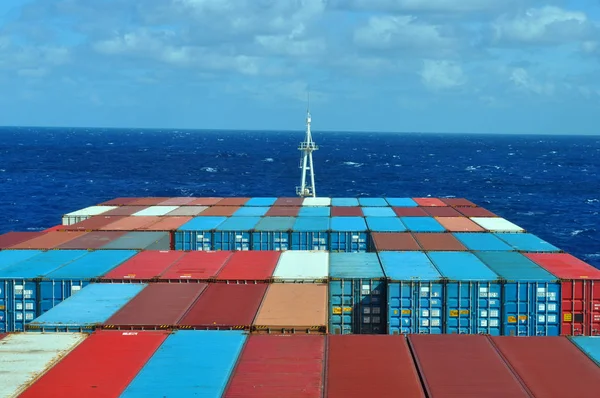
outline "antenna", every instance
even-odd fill
[[[310,98],[310,90],[307,93],[307,106],[306,129],[305,141],[301,142],[298,148],[301,152],[300,168],[302,169],[301,178],[301,185],[296,188],[296,194],[302,197],[316,197],[314,170],[312,154],[313,151],[318,150],[318,146],[313,142],[311,132]],[[307,172],[310,171],[310,185],[307,184]]]

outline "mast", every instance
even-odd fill
[[[302,169],[301,176],[301,185],[296,188],[296,194],[302,197],[316,197],[314,170],[312,152],[319,149],[312,139],[311,130],[310,99],[309,95],[308,97],[306,124],[306,131],[305,140],[301,142],[298,148],[301,152],[301,157],[300,168]],[[310,186],[307,182],[307,174],[310,170]]]

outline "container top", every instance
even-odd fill
[[[527,253],[524,255],[560,279],[573,280],[583,280],[592,279],[596,280],[600,279],[600,270],[569,254],[565,253]]]
[[[444,232],[445,228],[437,221],[432,217],[420,217],[401,217],[402,223],[406,226],[407,230],[417,232]]]
[[[428,213],[421,207],[393,207],[393,210],[395,214],[399,217],[430,217]]]
[[[62,231],[51,231],[12,246],[9,248],[20,249],[52,249],[71,240],[78,238],[86,234],[86,232]]]
[[[441,280],[442,276],[429,259],[423,252],[412,251],[401,252],[397,251],[378,252],[378,254],[381,264],[386,275],[391,281],[436,281]]]
[[[473,252],[481,260],[493,271],[501,277],[509,281],[545,281],[549,282],[556,281],[556,277],[536,264],[520,253],[514,252],[490,252]]]
[[[259,217],[263,216],[269,211],[270,207],[249,206],[251,207],[241,207],[234,213],[233,214],[234,217],[240,217],[238,216],[247,217]]]
[[[470,250],[475,251],[511,251],[514,249],[491,233],[452,233],[458,240]]]
[[[360,217],[364,215],[361,207],[357,206],[332,206],[330,208],[331,216],[334,217],[349,217],[347,216],[354,217]]]
[[[414,238],[412,234],[405,232],[372,232],[371,235],[375,246],[378,251],[417,251],[421,249],[419,245]]]
[[[217,280],[266,280],[271,278],[274,270],[279,260],[281,251],[237,251],[232,254],[230,258],[225,264],[217,276]]]
[[[442,201],[450,206],[457,207],[476,207],[476,205],[472,202],[464,198],[441,198]]]
[[[297,219],[293,217],[263,217],[260,221],[255,228],[256,231],[288,231],[292,229]]]
[[[241,206],[228,206],[216,205],[210,207],[202,212],[200,216],[204,217],[205,216],[220,216],[229,217],[233,215]]]
[[[385,199],[390,206],[397,207],[417,207],[418,205],[413,199],[409,198],[390,198],[386,197]]]
[[[134,206],[128,205],[126,206],[120,206],[112,210],[103,213],[104,216],[129,216],[146,208],[150,206]]]
[[[143,251],[134,256],[119,266],[113,269],[104,275],[104,279],[131,280],[145,280],[157,278],[170,266],[186,254],[181,251],[157,251],[151,250],[149,251]]]
[[[211,206],[215,205],[224,198],[218,197],[203,197],[201,198],[197,198],[194,200],[188,203],[187,205],[192,205],[197,206],[195,205],[204,206]]]
[[[413,235],[423,250],[428,251],[466,251],[466,249],[452,234],[442,233],[413,233]]]
[[[132,197],[118,197],[120,198],[115,198],[101,203],[98,205],[103,206],[107,205],[106,206],[110,205],[121,206],[135,201],[139,199],[140,198]]]
[[[167,280],[205,280],[215,278],[232,255],[232,252],[224,251],[207,252],[205,251],[191,251],[185,253],[182,257],[165,271],[160,277],[160,279]]]
[[[505,242],[512,246],[514,248],[519,251],[536,252],[557,252],[561,250],[531,233],[496,233],[495,235]]]
[[[126,218],[128,216],[110,216],[100,215],[98,216],[93,216],[90,218],[68,226],[63,226],[63,230],[85,231],[89,231],[88,230],[96,232],[99,229],[118,220]]]
[[[441,200],[437,198],[431,198],[427,197],[429,198],[413,198],[416,203],[420,206],[426,207],[431,206],[446,206],[448,205]]]
[[[222,216],[200,216],[194,218],[185,224],[178,228],[179,231],[210,231],[215,229],[227,219],[226,217]]]
[[[274,206],[302,206],[304,199],[299,197],[280,197],[275,201]]]
[[[168,213],[167,216],[171,217],[172,216],[196,216],[200,214],[208,208],[207,206],[181,206],[176,209]]]
[[[132,216],[162,216],[167,214],[177,209],[180,206],[160,206],[156,205],[158,206],[151,206],[144,209],[138,212],[132,214]]]
[[[328,298],[327,289],[327,284],[306,283],[296,284],[275,283],[269,285],[263,301],[254,322],[254,325],[274,327],[274,328],[287,326],[292,327],[325,326],[327,322],[327,302]]]
[[[460,217],[440,217],[436,220],[450,232],[484,232],[485,230],[480,226],[474,222],[467,218],[462,216]],[[431,208],[434,209],[443,209],[441,208]]]
[[[367,207],[384,207],[388,206],[388,202],[383,198],[376,198],[360,197],[362,198],[358,198],[359,204],[360,206]]]
[[[156,242],[166,239],[169,239],[169,232],[147,231],[132,231],[101,247],[104,249],[138,249],[142,250],[152,246]]]
[[[497,215],[486,209],[482,207],[457,207],[456,209],[462,214],[467,217],[497,217]]]
[[[396,217],[395,213],[391,207],[363,207],[362,210],[365,217]]]
[[[329,277],[336,279],[385,279],[384,273],[376,253],[331,253],[330,258]]]
[[[92,231],[78,238],[69,241],[58,246],[57,249],[98,249],[115,240],[127,234],[127,231]]]
[[[173,197],[159,203],[157,204],[160,206],[180,206],[188,204],[197,199],[194,197]]]
[[[87,286],[77,293],[32,321],[29,326],[49,327],[56,326],[83,326],[100,324],[104,322],[117,311],[146,287],[146,284],[115,284],[95,283]]]
[[[54,250],[52,251],[47,251],[23,261],[18,262],[0,269],[0,279],[34,279],[42,277],[64,265],[88,254],[88,250]]]
[[[44,276],[45,279],[55,280],[90,279],[99,278],[125,261],[137,254],[136,250],[98,250],[85,255],[55,270]]]
[[[428,256],[442,275],[452,281],[495,281],[499,279],[498,275],[495,273],[476,257],[474,254],[466,252],[428,252]]]
[[[570,336],[569,339],[577,346],[592,360],[600,367],[600,336]]]
[[[275,197],[254,197],[244,204],[244,206],[248,206],[267,207],[271,206],[276,202],[277,198]]]
[[[303,217],[330,217],[330,208],[328,207],[307,206],[303,206],[299,211],[298,216]]]
[[[367,231],[367,226],[364,218],[360,217],[331,217],[331,230],[338,232],[360,232]]]
[[[357,198],[332,198],[331,201],[331,206],[359,206],[359,202]]]
[[[331,218],[327,217],[298,217],[293,227],[293,231],[300,232],[321,232],[330,230],[330,226]]]
[[[366,222],[370,231],[379,232],[402,232],[406,231],[406,228],[399,218],[395,217],[366,217]]]
[[[265,215],[265,216],[288,217],[296,217],[301,210],[301,206],[271,206]],[[328,209],[326,208],[311,208],[314,209]],[[310,207],[306,209],[311,209]]]
[[[91,216],[98,215],[117,208],[117,206],[89,206],[89,207],[65,214],[65,216]]]
[[[10,232],[0,235],[0,249],[4,249],[25,241],[29,240],[42,235],[46,232],[40,231],[38,232]]]
[[[175,230],[192,219],[192,217],[188,216],[171,216],[167,217],[163,217],[157,222],[143,228],[144,231],[173,231]]]
[[[237,197],[228,197],[220,200],[217,204],[219,206],[243,206],[251,198]]]
[[[44,252],[38,250],[2,250],[0,253],[0,270],[9,266],[22,262],[42,253]]]
[[[144,197],[142,198],[138,198],[134,201],[127,203],[129,205],[139,206],[143,205],[148,206],[152,206],[157,205],[162,202],[169,199],[168,197]]]
[[[297,251],[293,250],[283,252],[280,257],[277,265],[273,273],[273,279],[278,280],[300,281],[303,280],[322,280],[327,279],[329,272],[329,263],[330,253],[323,251]]]
[[[524,229],[513,223],[503,218],[497,217],[471,217],[471,220],[475,222],[487,230],[491,232],[524,232]]]
[[[331,198],[316,198],[309,197],[305,198],[302,204],[304,206],[330,206],[331,204]]]
[[[143,228],[161,220],[159,216],[128,216],[106,225],[99,228],[99,230],[109,230],[107,231],[121,230],[132,231]]]
[[[426,213],[430,216],[435,217],[459,217],[464,218],[464,216],[452,207],[425,207],[424,209]]]
[[[258,223],[261,219],[261,217],[230,217],[216,228],[217,231],[246,231],[253,230]]]

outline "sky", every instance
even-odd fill
[[[600,134],[600,0],[158,0],[0,0],[0,125],[269,130],[303,130],[309,90],[313,130],[535,134]]]

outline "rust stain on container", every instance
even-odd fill
[[[292,206],[274,206],[269,209],[265,215],[268,216],[290,217],[294,217],[297,216],[300,210],[300,207]]]
[[[482,207],[461,207],[455,209],[467,217],[498,217],[497,215]]]
[[[232,205],[230,206],[213,206],[203,211],[198,215],[201,216],[224,216],[228,217],[233,215],[239,208],[241,206],[236,206]]]
[[[290,198],[280,197],[275,201],[273,205],[276,206],[302,206],[304,198],[299,198],[301,197],[295,198]]]
[[[449,231],[454,232],[482,232],[486,230],[466,217],[441,217],[435,219]]]
[[[461,244],[459,240],[452,235],[447,233],[413,233],[414,237],[424,251],[467,251],[466,247]]]
[[[427,212],[422,208],[418,207],[393,207],[393,211],[395,212],[397,216],[402,217],[427,217],[429,216]]]
[[[77,238],[84,236],[87,232],[69,231],[57,231],[55,232],[48,232],[42,235],[9,247],[9,249],[53,249],[58,246]]]
[[[140,228],[141,230],[154,231],[173,231],[175,230],[192,219],[194,217],[175,216],[173,217],[161,217],[159,221],[150,225]]]
[[[425,212],[429,215],[433,217],[464,217],[463,215],[453,208],[451,207],[426,207],[428,208],[424,208]]]
[[[391,233],[383,233],[373,232],[371,235],[375,248],[379,251],[419,251],[421,248],[413,236],[409,232]]]
[[[100,226],[99,230],[108,231],[132,231],[140,229],[160,221],[160,217],[156,216],[129,216],[121,219],[117,221],[101,227]]]
[[[330,212],[331,210],[331,216],[333,217],[346,216],[361,217],[364,215],[361,207],[357,206],[332,206]]]
[[[229,198],[224,198],[220,200],[217,204],[219,206],[242,206],[251,198],[243,197],[227,197]]]

